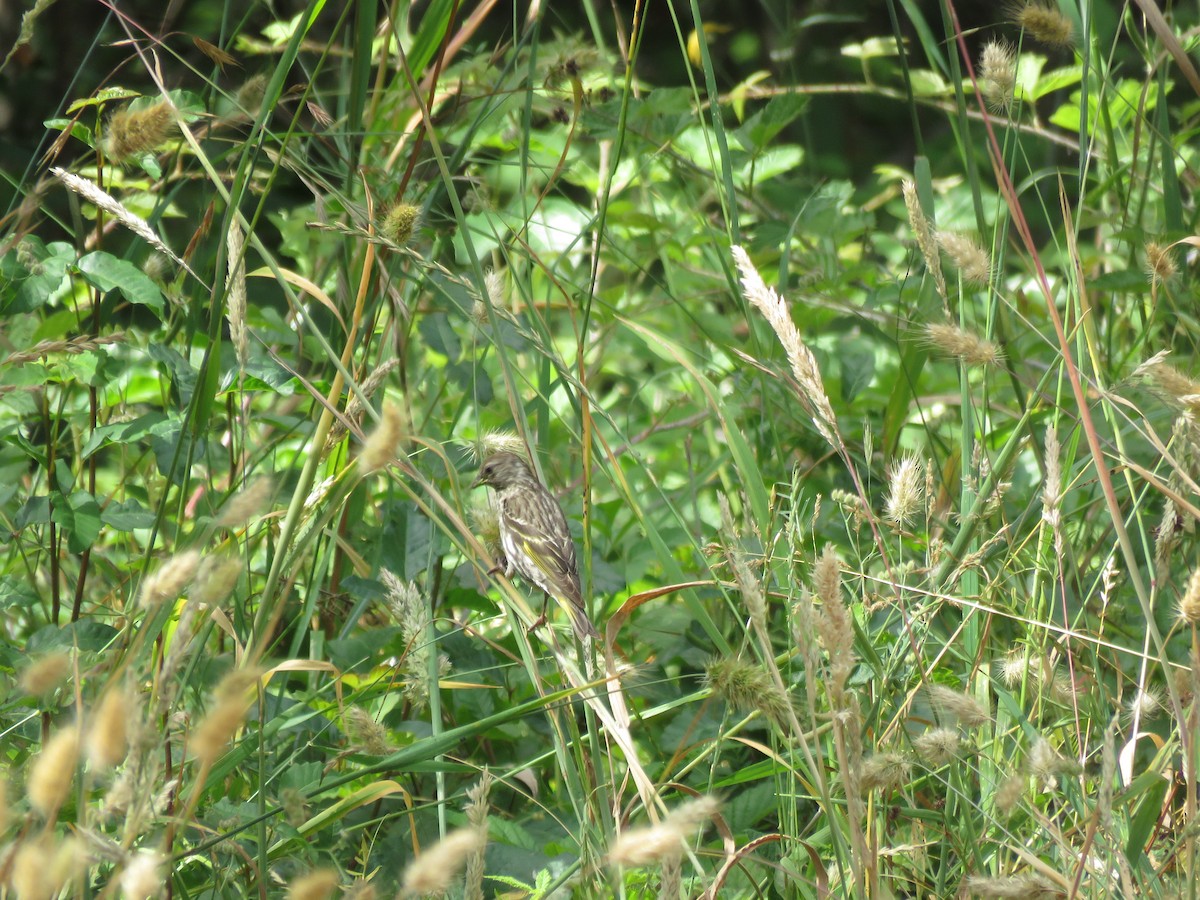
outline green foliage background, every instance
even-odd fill
[[[72,70],[54,52],[68,7],[38,3],[4,26],[8,129],[0,242],[0,565],[0,728],[8,782],[0,812],[0,880],[18,896],[368,896],[449,892],[454,896],[1195,896],[1199,582],[1195,537],[1200,441],[1195,288],[1197,76],[1192,62],[1194,11],[1102,4],[975,9],[905,3],[822,11],[770,0],[726,14],[695,3],[601,7],[311,3],[289,7],[204,3],[173,10],[80,11]],[[598,646],[576,646],[562,617],[528,634],[542,598],[495,573],[494,514],[470,485],[481,455],[508,441],[528,452],[572,522]],[[117,160],[112,136],[138,111],[166,111],[168,131]],[[1013,78],[999,101],[981,56],[1004,41]],[[439,837],[472,835],[462,858],[441,860]],[[982,276],[962,263],[962,238],[984,257]],[[1043,15],[1071,37],[1048,45]],[[449,881],[422,882],[422,859]]]

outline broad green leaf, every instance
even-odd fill
[[[119,259],[104,251],[94,251],[80,258],[77,264],[78,271],[92,285],[104,293],[118,288],[128,301],[149,307],[161,318],[165,308],[165,300],[158,286],[136,266],[125,260]]]

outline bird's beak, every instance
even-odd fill
[[[473,489],[481,486],[482,482],[482,473],[480,473],[472,482],[469,489]]]

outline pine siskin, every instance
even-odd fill
[[[562,510],[555,499],[537,479],[526,461],[514,452],[500,451],[485,460],[472,486],[487,485],[496,491],[501,546],[506,557],[504,570],[507,577],[517,573],[555,599],[570,616],[578,638],[598,638],[598,634],[585,612],[578,573],[575,548]]]

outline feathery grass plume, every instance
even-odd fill
[[[1006,11],[1010,20],[1038,42],[1051,49],[1068,50],[1073,47],[1073,26],[1071,20],[1064,15],[1053,0],[1015,0],[1008,7]]]
[[[145,610],[154,610],[163,602],[176,600],[193,579],[201,562],[200,552],[193,550],[188,550],[170,557],[152,574],[144,578],[139,595],[139,605]]]
[[[414,232],[419,226],[421,217],[421,211],[419,207],[404,203],[397,203],[387,211],[379,223],[379,231],[388,240],[397,245],[406,245],[411,238]]]
[[[293,880],[288,886],[287,895],[288,900],[328,900],[338,888],[340,879],[337,871],[330,869],[319,869]]]
[[[485,276],[485,288],[487,295],[486,303],[482,298],[475,301],[472,307],[471,318],[478,326],[488,322],[488,305],[494,311],[506,315],[508,311],[507,295],[504,278],[500,273],[493,269],[487,272]]]
[[[50,900],[58,895],[63,885],[56,882],[54,868],[57,846],[51,834],[43,834],[36,837],[31,837],[22,842],[10,858],[7,884],[21,900]]]
[[[1200,625],[1200,567],[1192,572],[1179,603],[1179,615],[1182,621],[1193,627]]]
[[[918,246],[922,254],[927,270],[933,279],[939,296],[946,302],[948,296],[937,244],[931,224],[920,203],[915,183],[906,178],[902,183],[902,191],[911,226]]]
[[[344,415],[335,419],[331,427],[322,452],[327,454],[347,432],[346,421],[356,425],[361,422],[365,400],[369,401],[384,381],[400,364],[400,359],[392,358],[377,366],[359,386],[359,390],[352,392],[350,399],[346,406]]]
[[[215,522],[220,526],[230,528],[238,528],[265,512],[268,507],[274,491],[273,479],[269,476],[259,476],[227,501]]]
[[[991,263],[987,252],[972,238],[967,235],[939,230],[935,234],[935,239],[942,250],[958,270],[965,281],[976,284],[987,284],[991,275]]]
[[[25,694],[34,697],[42,697],[64,684],[71,671],[71,656],[63,651],[53,651],[32,661],[22,672],[20,678],[20,687]]]
[[[493,559],[499,559],[502,552],[499,525],[499,512],[493,496],[489,493],[485,497],[472,499],[467,509],[467,518],[472,531],[483,544]]]
[[[931,705],[941,715],[953,718],[967,728],[980,727],[991,720],[987,709],[972,696],[939,684],[932,684],[927,689]]]
[[[226,287],[227,295],[226,315],[229,325],[231,342],[234,346],[239,368],[245,374],[249,360],[249,347],[247,325],[247,299],[244,239],[238,218],[235,214],[231,219],[226,235],[227,255],[226,263],[227,267]]]
[[[920,757],[929,763],[936,766],[946,765],[955,758],[961,743],[960,736],[956,730],[948,728],[936,728],[928,731],[914,738],[912,743],[915,750]]]
[[[344,894],[345,900],[376,900],[378,893],[373,883],[363,879],[359,879],[348,886]]]
[[[231,593],[236,586],[243,569],[242,561],[231,554],[218,554],[204,558],[189,591],[190,600],[199,607],[219,606]]]
[[[944,356],[956,357],[969,366],[995,366],[1000,364],[1003,355],[998,345],[968,330],[949,323],[931,323],[924,326],[922,330],[926,343]]]
[[[483,900],[484,854],[488,830],[488,818],[490,789],[494,779],[486,767],[481,774],[479,782],[466,790],[468,804],[465,811],[469,824],[484,836],[484,843],[469,854],[465,869],[464,886],[464,900]]]
[[[845,686],[857,660],[853,649],[854,633],[851,615],[842,598],[839,560],[832,545],[827,545],[814,568],[812,576],[813,592],[821,601],[821,606],[816,615],[816,632],[830,659],[829,691],[835,706],[842,707],[845,694]]]
[[[1040,898],[1059,898],[1067,892],[1041,876],[1029,874],[1015,876],[995,878],[983,876],[969,876],[965,881],[963,887],[968,895],[991,900],[1038,900]]]
[[[980,71],[979,86],[985,102],[990,110],[995,113],[1004,113],[1010,109],[1015,95],[1017,69],[1014,47],[1006,41],[991,40],[985,45],[980,62]]]
[[[1061,533],[1061,502],[1063,495],[1061,475],[1060,447],[1055,426],[1051,424],[1046,430],[1045,439],[1045,463],[1046,471],[1042,492],[1043,509],[1042,518],[1051,528],[1054,534],[1056,547],[1061,555],[1063,537]]]
[[[111,214],[117,221],[188,272],[194,274],[186,262],[172,251],[154,231],[146,221],[127,209],[123,205],[92,182],[70,173],[59,167],[52,167],[51,171],[66,187],[97,207]]]
[[[235,99],[238,108],[251,118],[256,117],[261,107],[264,98],[268,80],[264,73],[250,77],[238,90]]]
[[[252,689],[256,688],[262,671],[257,668],[248,667],[231,671],[219,683],[214,691],[214,702],[211,709],[194,730],[189,741],[189,750],[203,765],[211,764],[223,751],[242,723],[253,699]]]
[[[706,664],[706,680],[710,691],[739,711],[756,710],[783,730],[789,730],[792,710],[790,698],[780,690],[768,672],[761,666],[743,661],[735,657],[715,657]]]
[[[659,881],[658,900],[680,900],[682,887],[682,861],[680,856],[666,856],[662,861],[659,873]]]
[[[178,133],[174,109],[167,100],[162,99],[135,109],[132,104],[126,105],[111,116],[107,123],[103,144],[105,153],[112,162],[121,164],[136,156],[153,151]]]
[[[736,544],[738,540],[728,499],[724,494],[718,494],[718,502],[727,540],[729,544],[725,551],[744,602],[753,624],[762,633],[766,634],[766,618],[767,608],[766,599],[761,586],[750,570],[744,551]]]
[[[1156,242],[1147,242],[1144,247],[1145,261],[1145,271],[1152,285],[1156,286],[1169,280],[1177,274],[1178,268],[1172,254],[1170,245],[1163,245]]]
[[[404,676],[402,690],[406,700],[418,711],[427,707],[432,689],[430,670],[430,656],[435,650],[429,639],[429,627],[432,621],[432,614],[429,605],[414,581],[404,582],[387,569],[382,569],[381,578],[386,591],[385,601],[400,630],[406,649],[398,667]],[[437,661],[437,677],[447,675],[451,669],[450,660],[444,655],[439,655]]]
[[[1027,778],[1020,774],[1013,774],[1006,778],[997,788],[994,798],[996,807],[1003,815],[1010,815],[1024,795],[1027,785]]]
[[[410,896],[431,895],[440,896],[446,893],[472,854],[486,843],[486,834],[476,827],[468,827],[454,831],[419,854],[405,869],[402,886],[404,894]]]
[[[803,342],[783,298],[773,289],[767,286],[744,249],[736,245],[731,248],[731,254],[740,273],[743,293],[748,302],[760,311],[776,334],[787,355],[793,376],[798,384],[816,428],[829,445],[837,450],[842,444],[837,432],[836,417],[827,396],[816,360],[811,351]]]
[[[290,787],[279,791],[279,802],[287,822],[294,827],[299,828],[309,817],[309,805],[303,792],[296,788]]]
[[[1127,702],[1127,708],[1130,718],[1139,721],[1152,717],[1163,710],[1163,696],[1161,691],[1153,688],[1138,688],[1134,694]]]
[[[520,436],[510,431],[501,429],[487,431],[471,448],[476,461],[480,462],[497,453],[504,452],[510,452],[525,457],[527,453],[526,444]]]
[[[895,790],[907,783],[911,775],[911,763],[903,754],[891,752],[878,752],[862,761],[857,781],[859,789],[862,793],[878,790],[884,792]]]
[[[102,346],[124,342],[125,336],[122,331],[106,336],[80,336],[64,340],[48,340],[42,341],[20,352],[14,353],[4,359],[5,366],[20,366],[33,361],[42,360],[51,354],[60,353],[75,355],[95,350]]]
[[[619,834],[610,847],[608,859],[613,866],[638,867],[652,865],[681,855],[685,844],[695,838],[706,823],[720,811],[720,801],[710,796],[700,796],[684,803],[669,814],[657,825],[632,829]]]
[[[1185,398],[1200,395],[1200,383],[1165,361],[1168,355],[1167,351],[1161,351],[1137,366],[1132,374],[1132,378],[1145,380],[1154,391],[1164,400],[1177,406],[1189,406]]]
[[[395,461],[398,450],[409,430],[405,415],[400,405],[390,400],[384,400],[380,422],[376,428],[368,437],[359,458],[359,464],[363,473],[370,473],[378,471],[390,465]]]
[[[166,883],[167,871],[167,859],[160,853],[150,850],[142,850],[130,855],[120,875],[119,879],[123,897],[129,900],[149,900],[149,898],[161,896]]]
[[[1038,737],[1030,749],[1026,761],[1026,770],[1046,787],[1053,787],[1057,780],[1056,776],[1060,774],[1070,774],[1077,770],[1077,766],[1074,762],[1059,755],[1044,737]]]
[[[889,479],[889,490],[886,506],[886,516],[902,532],[921,510],[923,498],[923,478],[921,462],[915,455],[905,455],[893,463]]]
[[[80,736],[78,726],[70,725],[59,729],[46,743],[32,764],[28,778],[26,789],[29,801],[33,808],[47,818],[52,817],[67,798],[77,769],[80,747]]]
[[[1011,688],[1019,684],[1028,676],[1036,677],[1036,673],[1023,649],[1018,647],[1009,652],[1003,659],[997,661],[995,665],[996,675],[1002,680],[1006,687]]]
[[[385,756],[396,749],[389,740],[386,728],[374,719],[371,714],[356,705],[346,708],[344,719],[348,737],[352,749],[358,752],[376,756]]]
[[[107,769],[119,764],[125,757],[128,745],[129,724],[133,713],[132,705],[127,688],[122,684],[117,684],[106,691],[98,707],[87,723],[86,746],[88,759],[96,768]]]

